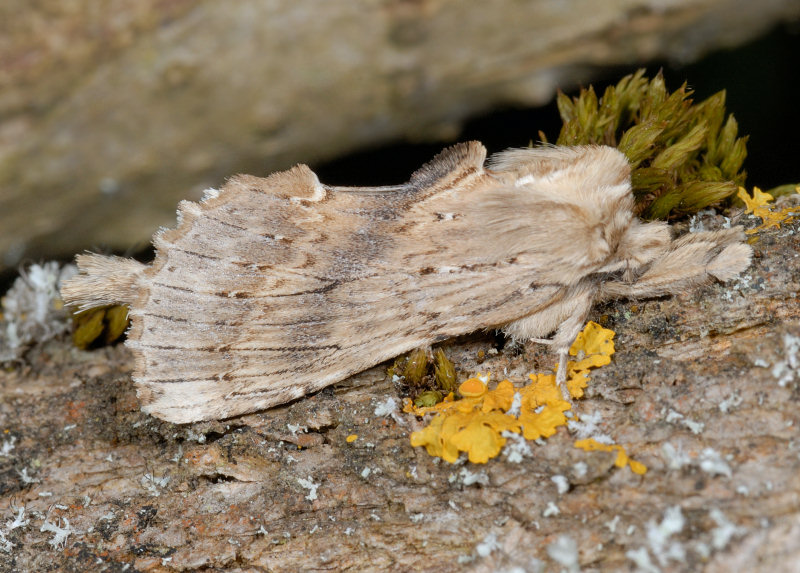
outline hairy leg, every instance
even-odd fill
[[[665,254],[650,264],[646,271],[631,281],[607,281],[601,285],[598,300],[608,300],[618,298],[640,298],[660,296],[682,292],[715,280],[726,281],[736,277],[749,266],[752,255],[752,247],[742,242],[745,233],[738,227],[733,229],[687,234],[673,241]]]
[[[559,360],[556,376],[556,381],[565,399],[572,402],[566,385],[568,352],[575,339],[582,329],[594,302],[598,284],[593,280],[585,279],[568,290],[559,302],[529,316],[506,325],[503,329],[505,333],[515,339],[551,345],[558,354]],[[555,330],[554,336],[550,339],[544,339],[539,337]]]

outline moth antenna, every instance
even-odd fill
[[[139,281],[146,266],[134,260],[120,257],[91,254],[77,255],[76,260],[79,270],[79,274],[65,281],[61,289],[61,297],[67,305],[76,306],[80,311],[95,307],[116,304],[130,304],[137,300],[139,291]]]

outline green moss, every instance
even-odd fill
[[[787,195],[791,195],[795,194],[800,193],[800,183],[793,184],[786,184],[782,185],[769,189],[765,190],[765,192],[770,194],[776,199],[781,196]]]
[[[556,143],[560,145],[602,144],[617,147],[628,157],[632,167],[632,184],[637,213],[647,219],[666,219],[693,213],[732,198],[745,180],[746,175],[742,168],[746,153],[746,137],[738,137],[738,125],[733,115],[726,115],[724,90],[698,103],[694,103],[686,83],[672,93],[668,93],[661,72],[651,80],[644,76],[644,70],[640,70],[607,88],[599,99],[591,86],[571,98],[559,92],[557,103],[563,124]]]
[[[430,407],[434,406],[443,400],[443,396],[441,392],[434,390],[429,390],[421,393],[415,398],[413,402],[415,406],[420,407]]]
[[[443,350],[439,347],[434,354],[434,378],[436,387],[441,390],[446,394],[455,391],[458,386],[456,373],[454,365],[446,356]]]
[[[402,375],[407,390],[416,405],[432,406],[441,401],[445,395],[455,391],[458,387],[458,380],[454,364],[448,359],[443,349],[439,348],[431,355],[430,349],[419,348],[402,357],[398,358],[388,370],[388,376]]]
[[[407,384],[416,387],[420,386],[423,382],[428,370],[428,353],[423,349],[416,349],[409,354],[407,361],[403,370],[403,375]]]
[[[95,308],[73,313],[73,344],[80,349],[86,349],[93,345],[108,345],[119,339],[125,331],[129,323],[128,316],[128,307],[123,305],[115,305]]]

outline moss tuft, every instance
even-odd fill
[[[645,70],[639,70],[607,88],[599,99],[591,86],[572,98],[562,93],[558,93],[557,102],[563,125],[556,143],[562,145],[603,144],[619,148],[628,158],[632,167],[632,184],[637,213],[647,219],[666,219],[694,213],[708,206],[721,203],[735,196],[746,177],[742,167],[746,154],[746,137],[738,137],[738,125],[733,115],[726,115],[724,90],[697,104],[691,98],[692,92],[685,84],[672,93],[668,92],[660,72],[651,80],[645,77]],[[540,132],[541,139],[546,142],[546,137]]]

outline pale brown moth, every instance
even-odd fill
[[[225,418],[274,406],[308,394],[407,351],[480,329],[499,329],[515,339],[551,343],[559,354],[558,383],[565,384],[567,352],[595,302],[620,297],[650,297],[683,291],[714,279],[731,280],[748,266],[752,253],[740,228],[687,234],[673,241],[666,222],[642,222],[634,215],[629,163],[621,152],[605,146],[561,147],[548,146],[499,152],[485,165],[486,150],[479,142],[468,142],[446,149],[401,185],[385,187],[340,187],[323,185],[305,164],[264,178],[239,175],[198,203],[180,202],[177,227],[155,234],[156,259],[149,267],[132,260],[91,254],[76,257],[81,273],[66,283],[61,292],[66,303],[84,308],[115,303],[129,304],[132,323],[126,343],[135,353],[134,377],[144,412],[175,423]]]

